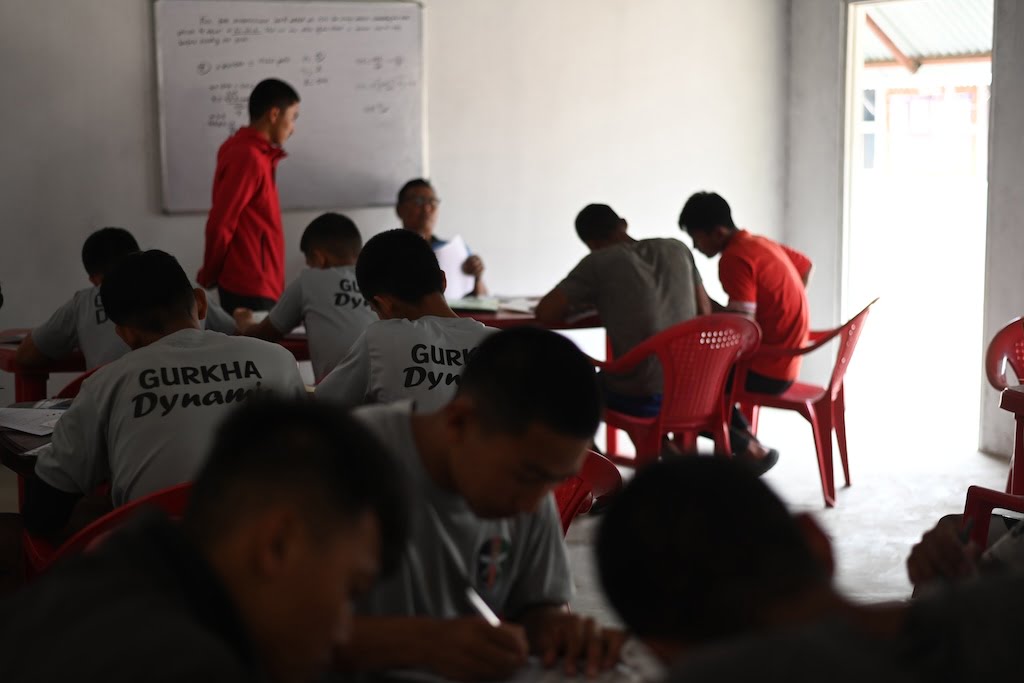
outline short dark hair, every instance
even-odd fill
[[[307,257],[313,249],[322,249],[336,256],[343,256],[347,254],[357,255],[362,247],[362,237],[355,223],[345,215],[331,212],[322,214],[316,218],[307,226],[300,240],[300,249]]]
[[[692,195],[685,204],[679,218],[679,227],[691,234],[695,232],[708,233],[716,227],[721,226],[732,229],[736,228],[729,204],[718,194],[710,192],[699,192]]]
[[[134,237],[128,230],[118,227],[104,227],[90,234],[83,244],[81,253],[83,265],[89,277],[104,276],[119,262],[127,255],[140,251],[139,245]]]
[[[609,205],[602,204],[590,204],[580,211],[576,218],[575,223],[576,232],[581,240],[586,243],[592,242],[609,237],[617,230],[622,220]]]
[[[283,110],[300,101],[298,93],[286,82],[276,79],[265,79],[256,85],[249,96],[248,109],[251,123],[257,121],[272,109],[276,107]]]
[[[194,290],[190,280],[174,257],[160,250],[148,250],[127,256],[105,276],[100,293],[107,316],[117,325],[136,328],[155,333],[163,332],[172,324],[190,316],[195,305]]]
[[[436,257],[430,244],[416,233],[401,228],[381,233],[368,240],[358,258],[356,268],[357,282],[363,297],[368,301],[379,295],[390,295],[406,303],[416,304],[427,295],[444,292],[444,279]]]
[[[416,178],[405,183],[399,191],[397,198],[397,203],[400,204],[405,200],[408,192],[413,189],[420,188],[428,188],[432,190],[434,189],[431,183],[427,180],[423,178]]]
[[[482,423],[493,431],[515,434],[524,433],[532,423],[539,422],[558,433],[579,438],[592,438],[599,424],[603,411],[603,402],[594,366],[583,352],[571,341],[562,335],[536,327],[523,327],[502,331],[488,336],[472,354],[460,380],[458,395],[467,395],[473,398]]]
[[[381,562],[384,574],[398,566],[408,534],[408,497],[404,476],[390,452],[356,419],[329,404],[300,399],[286,399],[269,395],[255,395],[228,416],[217,430],[208,458],[194,482],[184,522],[189,534],[203,545],[215,545],[254,509],[281,498],[299,504],[311,532],[322,538],[365,512],[373,513],[379,524],[381,540]]]
[[[826,571],[816,559],[797,524],[778,497],[760,479],[732,460],[692,455],[643,467],[609,506],[597,534],[595,549],[600,579],[608,599],[630,630],[641,637],[669,638],[687,642],[699,642],[734,636],[757,627],[759,611],[826,579]]]

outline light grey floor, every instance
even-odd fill
[[[911,589],[903,566],[910,548],[942,515],[962,512],[967,486],[977,484],[1001,490],[1006,484],[1007,461],[957,447],[944,447],[940,439],[928,444],[926,448],[905,445],[925,442],[917,435],[908,435],[903,446],[888,439],[875,441],[869,425],[860,425],[860,429],[850,435],[851,488],[837,490],[838,506],[826,510],[822,500],[813,443],[809,426],[797,414],[778,411],[763,411],[760,434],[761,440],[779,449],[782,456],[777,466],[765,478],[793,510],[811,512],[831,537],[837,564],[837,582],[846,595],[857,601],[868,602],[906,599]],[[578,519],[570,529],[567,539],[577,592],[574,610],[597,617],[603,622],[616,623],[614,615],[602,598],[591,554],[591,541],[600,517]],[[843,482],[836,453],[837,487]]]

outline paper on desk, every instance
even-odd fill
[[[472,292],[475,287],[475,278],[464,273],[462,269],[463,264],[471,255],[462,237],[457,235],[441,247],[434,251],[441,269],[445,273],[447,284],[445,295],[448,300],[457,300],[463,298]]]
[[[59,410],[26,409],[14,408],[0,408],[0,426],[33,435],[44,436],[52,434],[54,427],[65,411]]]
[[[500,301],[500,309],[512,312],[527,313],[533,313],[539,301],[537,298],[527,298],[522,297],[518,298],[504,299]]]

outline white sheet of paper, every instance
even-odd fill
[[[26,433],[39,436],[46,436],[52,434],[55,426],[65,411],[61,410],[50,410],[7,408],[0,408],[0,426]]]
[[[461,236],[457,235],[443,246],[434,251],[441,269],[445,272],[447,283],[445,295],[448,300],[459,300],[472,292],[475,286],[475,278],[462,272],[462,265],[470,255],[469,250]]]
[[[539,301],[539,298],[532,298],[520,297],[516,298],[504,299],[500,300],[500,309],[512,312],[526,313],[528,314],[534,312]]]

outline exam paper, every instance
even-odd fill
[[[0,426],[36,436],[46,436],[52,434],[55,426],[65,411],[59,410],[26,409],[12,408],[0,408]]]
[[[462,237],[457,235],[441,247],[434,251],[441,269],[445,273],[447,284],[445,295],[448,300],[457,300],[463,298],[472,292],[475,286],[475,278],[464,273],[462,269],[463,264],[471,255]]]

